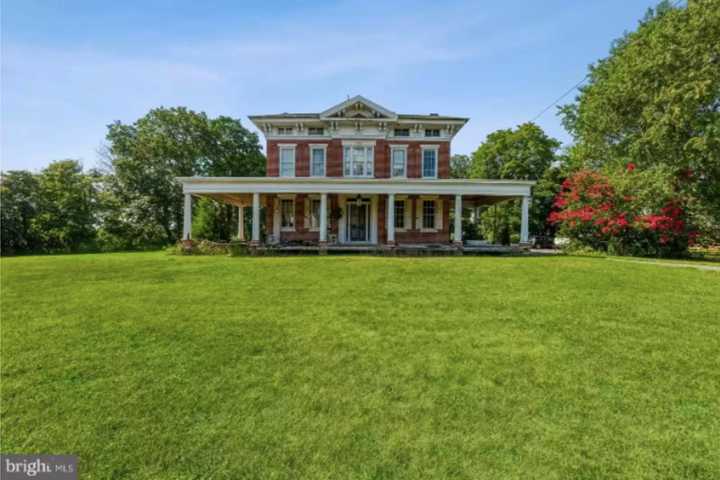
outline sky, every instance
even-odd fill
[[[655,0],[506,0],[501,2],[456,0],[375,2],[355,0],[335,2],[241,1],[63,1],[3,0],[1,9],[0,168],[39,170],[55,159],[78,158],[87,169],[98,165],[98,150],[104,145],[107,125],[117,120],[130,124],[156,106],[185,106],[212,116],[225,115],[240,119],[245,126],[254,130],[246,115],[287,112],[319,112],[358,93],[397,113],[437,113],[471,118],[452,143],[452,153],[470,154],[492,131],[516,126],[530,120],[586,75],[588,65],[607,55],[612,40],[633,28]],[[570,140],[553,108],[535,121],[548,133],[566,143]]]

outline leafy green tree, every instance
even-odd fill
[[[31,224],[37,213],[38,182],[35,176],[27,171],[10,171],[2,174],[0,181],[0,230],[2,254],[8,254],[32,251],[38,247],[38,240],[32,231]]]
[[[557,180],[558,176],[557,172],[550,173],[551,167],[556,160],[556,152],[560,145],[559,141],[546,135],[540,127],[532,123],[525,123],[514,129],[498,130],[488,135],[485,141],[472,155],[472,165],[470,169],[471,178],[530,180],[537,180],[538,184],[534,189],[530,215],[530,233],[545,233],[550,227],[546,222],[557,187],[552,182]],[[509,243],[518,237],[520,226],[520,210],[519,201],[514,200],[501,203],[486,209],[481,215],[481,228],[483,236],[497,243]]]
[[[559,141],[546,135],[540,127],[532,123],[525,123],[514,129],[507,129],[495,131],[487,136],[485,141],[472,155],[472,161],[471,174],[473,178],[532,180],[538,180],[550,166],[555,159],[555,153],[560,145]]]
[[[632,161],[640,170],[663,164],[670,167],[682,181],[679,186],[690,199],[691,217],[706,231],[720,241],[720,48],[720,0],[689,0],[687,7],[674,7],[666,1],[649,11],[636,30],[615,41],[608,56],[590,67],[587,84],[582,88],[575,102],[560,109],[565,127],[574,136],[575,144],[570,151],[570,161],[576,168],[610,166],[618,169]]]
[[[75,251],[85,248],[91,248],[95,238],[96,220],[95,216],[96,202],[96,193],[92,178],[84,173],[79,162],[75,160],[61,160],[52,163],[40,172],[37,178],[38,187],[36,199],[37,213],[30,222],[32,235],[37,238],[43,249],[49,251]]]
[[[470,169],[472,165],[472,161],[471,156],[459,154],[455,154],[450,159],[450,177],[460,179],[469,178],[470,174]]]
[[[192,229],[194,238],[201,239],[230,241],[235,236],[237,229],[237,211],[209,198],[201,198],[195,204],[194,208]]]
[[[108,126],[109,153],[114,178],[110,186],[123,211],[116,218],[117,224],[115,230],[119,232],[123,223],[135,222],[134,226],[128,225],[124,228],[129,232],[139,228],[154,241],[160,230],[164,242],[174,242],[180,237],[182,221],[182,191],[174,177],[199,175],[212,176],[264,176],[265,163],[256,134],[244,128],[239,120],[226,117],[208,118],[205,113],[198,113],[183,107],[154,109],[131,125],[116,122]],[[232,222],[232,207],[224,205],[217,212],[217,222]]]

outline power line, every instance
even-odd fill
[[[530,122],[533,122],[547,111],[554,106],[564,98],[571,93],[582,84],[589,78],[590,74],[588,73],[583,78],[564,93],[530,120]]]
[[[534,117],[529,122],[533,122],[558,103],[564,98],[580,86],[590,77],[590,72],[578,82],[569,89],[553,102],[541,111]],[[683,0],[676,0],[671,3],[670,8],[677,8],[678,6]]]

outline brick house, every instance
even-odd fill
[[[267,177],[185,177],[177,179],[182,183],[185,199],[183,239],[190,239],[192,196],[206,196],[238,206],[241,220],[247,207],[252,209],[250,245],[275,244],[314,245],[321,250],[345,246],[381,246],[442,244],[462,248],[461,216],[453,213],[464,207],[474,207],[514,198],[522,198],[521,244],[528,241],[528,211],[533,181],[450,179],[451,140],[469,119],[435,114],[398,114],[361,96],[356,96],[319,113],[289,113],[249,116],[250,120],[266,137]],[[245,239],[245,221],[239,221],[239,237]]]

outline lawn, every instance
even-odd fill
[[[518,258],[482,257],[423,258],[329,257],[246,258],[169,256],[163,252],[2,258],[1,405],[1,452],[78,454],[84,479],[318,478],[331,479],[431,478],[466,479],[720,478],[720,272],[571,257]]]

